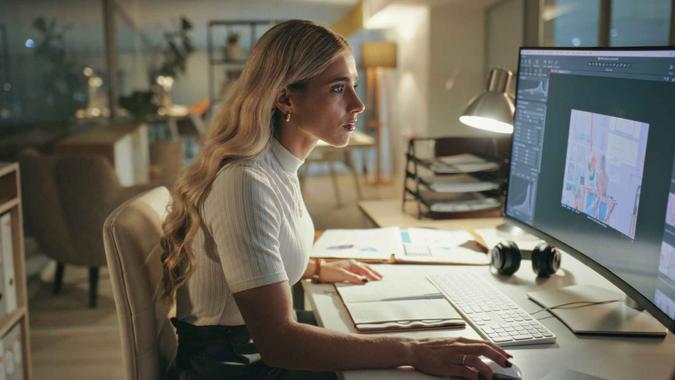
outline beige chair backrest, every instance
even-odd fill
[[[171,199],[169,191],[164,187],[158,187],[144,193],[122,204],[108,216],[103,228],[105,250],[113,288],[116,307],[121,330],[122,348],[125,363],[126,379],[141,379],[145,380],[164,379],[169,377],[168,372],[171,367],[177,345],[177,338],[170,320],[175,310],[173,302],[160,297],[162,272],[159,243],[161,234],[161,225],[166,215],[167,206]]]

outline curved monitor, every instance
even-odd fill
[[[520,50],[514,131],[505,214],[508,220],[563,248],[612,282],[672,331],[675,325],[675,47],[663,48],[600,49],[524,48]]]

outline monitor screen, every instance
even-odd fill
[[[524,48],[520,51],[513,141],[505,212],[508,220],[513,220],[568,250],[618,286],[672,330],[675,316],[675,48],[605,49],[554,49]]]

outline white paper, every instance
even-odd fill
[[[402,231],[402,236],[407,260],[425,262],[449,262],[469,264],[489,264],[489,257],[481,252],[462,247],[463,244],[474,240],[474,236],[464,230],[448,230],[416,228],[409,228]]]
[[[489,263],[489,257],[481,252],[462,247],[466,243],[474,240],[473,236],[465,230],[443,230],[420,228],[413,228],[401,229],[397,227],[361,229],[327,229],[316,242],[311,252],[310,257],[329,258],[342,258],[389,261],[394,255],[394,261],[411,262],[448,263],[455,264],[484,265]]]
[[[495,170],[499,168],[499,164],[471,154],[460,154],[460,155],[437,157],[436,162],[432,163],[431,169],[439,173],[467,173],[474,172]]]
[[[335,284],[343,300],[349,303],[358,303],[378,301],[396,301],[402,299],[408,300],[413,299],[428,299],[443,298],[442,293],[430,282],[426,278],[404,279],[390,280],[386,279],[379,281],[372,281],[364,285],[342,284]]]
[[[541,240],[534,236],[529,234],[516,236],[513,236],[507,233],[500,232],[494,228],[486,228],[482,229],[474,229],[475,233],[479,235],[484,241],[488,250],[495,246],[500,242],[506,241],[510,240],[516,242],[519,248],[525,250],[532,250]]]
[[[469,153],[460,154],[449,156],[441,156],[436,158],[440,161],[445,164],[451,165],[467,163],[481,163],[490,162],[483,158]]]
[[[310,255],[313,257],[334,258],[346,258],[388,260],[392,255],[399,256],[403,254],[403,250],[401,240],[401,233],[399,227],[388,227],[386,228],[360,229],[332,229],[326,230],[316,242]]]

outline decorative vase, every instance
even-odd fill
[[[243,59],[243,48],[236,42],[234,43],[228,43],[225,47],[225,59],[229,61],[239,61]]]

